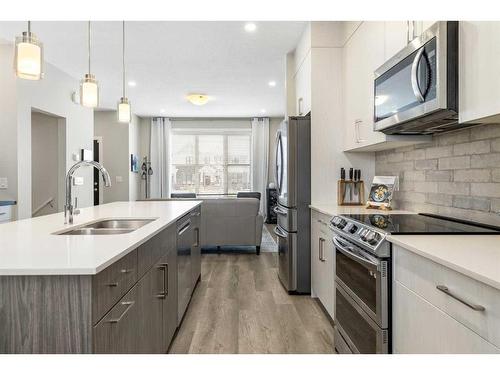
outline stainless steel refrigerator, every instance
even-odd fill
[[[310,154],[311,145],[310,116],[303,117],[290,117],[282,123],[276,137],[276,158],[275,175],[278,194],[278,203],[274,210],[277,214],[277,226],[275,230],[278,239],[279,261],[279,278],[282,284],[289,293],[295,293],[306,294],[310,293],[310,209],[311,189]]]

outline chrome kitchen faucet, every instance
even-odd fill
[[[109,174],[103,166],[97,162],[93,161],[89,161],[83,160],[73,165],[69,170],[66,176],[65,187],[65,201],[64,212],[65,224],[73,224],[73,215],[79,214],[79,210],[77,208],[77,201],[75,197],[75,207],[73,206],[72,201],[72,190],[73,176],[76,170],[83,166],[92,166],[100,171],[105,185],[107,187],[111,186],[111,179]]]

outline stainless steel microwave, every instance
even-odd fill
[[[415,39],[397,54],[375,71],[374,84],[374,130],[383,132],[387,134],[431,134],[459,128],[458,115],[458,21],[442,21],[434,24],[419,37]]]

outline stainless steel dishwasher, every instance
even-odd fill
[[[177,233],[178,277],[178,323],[180,324],[190,300],[193,289],[192,280],[192,260],[193,230],[189,213],[177,221]]]

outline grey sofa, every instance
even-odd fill
[[[260,200],[255,198],[238,198],[234,197],[220,198],[214,198],[198,197],[194,200],[202,200],[201,215],[201,241],[202,247],[217,246],[255,246],[257,255],[259,255],[262,237],[263,221],[263,216],[259,214]],[[165,198],[161,199],[146,199],[150,201],[175,200],[193,200],[189,198]]]
[[[260,254],[260,247],[262,238],[263,218],[259,213],[259,200],[255,198],[202,198],[202,218],[201,235],[202,247],[213,246],[255,246],[257,254]]]

